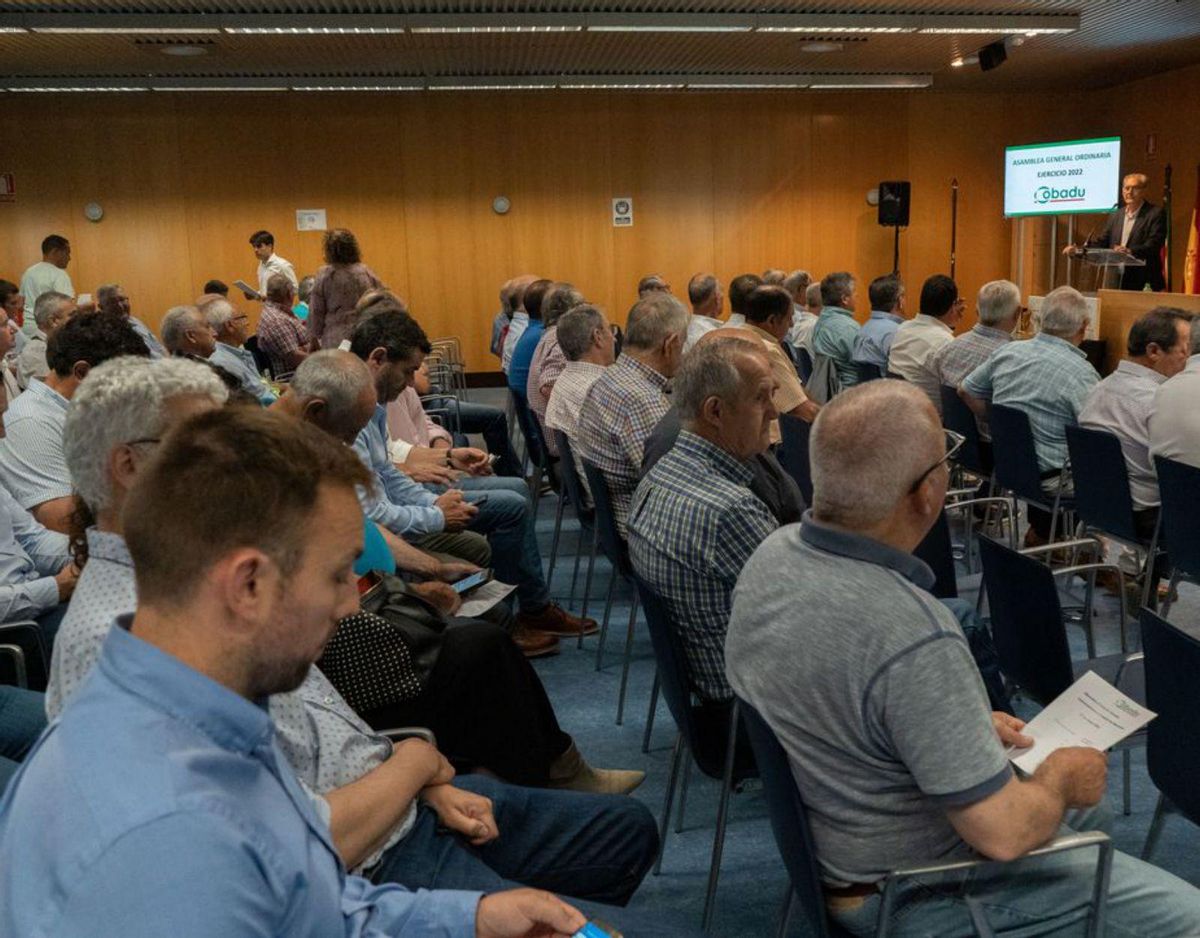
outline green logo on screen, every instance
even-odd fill
[[[1043,204],[1077,202],[1086,201],[1086,188],[1078,186],[1062,189],[1046,186],[1042,186],[1034,191],[1034,202],[1039,205]]]

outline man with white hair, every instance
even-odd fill
[[[1068,747],[1056,750],[1027,778],[1013,772],[1005,746],[1031,746],[1020,719],[991,711],[967,640],[954,615],[928,593],[935,576],[912,552],[940,516],[949,480],[946,442],[936,411],[923,392],[902,381],[876,381],[845,391],[824,408],[815,423],[810,447],[815,499],[802,524],[783,527],[765,540],[746,565],[737,584],[725,647],[727,676],[736,694],[759,711],[785,749],[810,820],[827,908],[837,924],[856,936],[875,933],[884,876],[891,870],[934,862],[982,858],[1014,862],[990,870],[918,876],[900,882],[893,928],[905,935],[969,935],[980,913],[999,931],[1019,922],[1023,933],[1068,934],[1082,929],[1094,894],[1096,853],[1079,850],[1028,860],[1018,859],[1060,834],[1067,809],[1093,807],[1103,798],[1108,760],[1096,748]],[[1180,938],[1200,933],[1200,891],[1137,859],[1116,853],[1108,901],[1108,927],[1119,935]]]
[[[76,302],[72,297],[53,291],[48,291],[39,297],[33,308],[33,316],[36,326],[36,331],[17,355],[16,376],[18,384],[22,390],[26,389],[34,378],[44,379],[49,373],[46,354],[48,338],[76,312]]]
[[[208,297],[198,306],[215,335],[215,347],[209,358],[210,363],[218,366],[238,378],[244,391],[266,406],[274,402],[277,396],[269,389],[259,373],[252,353],[242,346],[246,337],[247,315],[234,308],[228,300],[220,297]]]
[[[1017,285],[1007,280],[995,280],[985,284],[980,288],[977,299],[978,322],[969,330],[938,349],[931,358],[931,368],[942,384],[956,389],[971,372],[985,361],[998,349],[1010,343],[1021,314],[1021,294]]]
[[[1149,181],[1145,174],[1139,172],[1126,175],[1122,181],[1122,205],[1110,214],[1101,232],[1092,234],[1083,247],[1106,247],[1143,261],[1145,266],[1127,266],[1122,269],[1120,289],[1141,291],[1148,284],[1151,290],[1158,292],[1166,289],[1161,253],[1168,235],[1168,220],[1164,208],[1148,202],[1144,196]],[[1063,250],[1063,254],[1076,253],[1080,249],[1074,245],[1068,245]]]
[[[203,313],[195,306],[179,306],[169,309],[164,315],[160,327],[163,344],[171,356],[191,356],[207,360],[214,351],[216,344],[215,330],[211,327]]]
[[[804,347],[808,349],[812,330],[819,316],[820,305],[819,294],[819,283],[816,293],[818,298],[816,312],[808,308],[808,299],[812,284],[811,275],[806,270],[794,270],[784,278],[782,285],[792,297],[793,307],[793,323],[786,340],[795,348]]]
[[[958,393],[978,417],[986,417],[988,401],[1022,410],[1029,416],[1039,470],[1052,491],[1068,456],[1065,427],[1076,424],[1089,394],[1100,378],[1080,348],[1088,328],[1089,312],[1085,297],[1072,287],[1064,286],[1051,291],[1044,299],[1038,334],[1028,341],[1014,342],[999,349],[964,379]],[[1031,542],[1046,540],[1050,526],[1049,514],[1030,505]]]
[[[616,525],[623,536],[633,494],[639,478],[645,440],[671,404],[665,391],[681,360],[690,314],[679,300],[667,292],[654,289],[636,302],[628,315],[623,351],[617,360],[591,387],[579,413],[579,457],[593,463],[605,477],[613,504]]]
[[[724,642],[733,589],[742,568],[761,542],[779,526],[767,505],[751,489],[755,474],[750,462],[770,447],[772,424],[778,416],[775,403],[776,383],[771,360],[765,349],[728,330],[727,334],[707,339],[685,357],[674,382],[672,401],[682,423],[676,443],[641,480],[634,496],[628,527],[630,558],[636,573],[665,601],[673,628],[678,632],[685,650],[689,682],[702,701],[727,717],[732,695],[724,670]]]
[[[690,280],[687,288],[689,301],[692,307],[692,316],[688,323],[687,338],[683,349],[685,353],[691,349],[703,334],[726,325],[720,318],[724,303],[724,297],[719,281],[712,273],[697,273]]]
[[[131,313],[131,302],[127,292],[119,283],[102,284],[96,291],[96,300],[98,311],[111,314],[128,320],[135,331],[145,344],[152,358],[166,357],[167,353],[158,338],[146,324]]]

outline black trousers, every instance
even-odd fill
[[[561,730],[541,680],[504,629],[490,623],[458,619],[445,630],[440,654],[420,694],[410,700],[381,707],[362,715],[374,729],[416,725],[428,727],[435,733],[439,749],[458,770],[486,769],[510,783],[543,788],[548,782],[551,763],[568,749],[573,739]]]

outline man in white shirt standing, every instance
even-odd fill
[[[941,380],[933,365],[935,353],[954,339],[954,330],[961,321],[965,305],[958,293],[957,284],[949,277],[941,274],[929,277],[923,285],[920,298],[920,311],[916,317],[900,325],[895,334],[888,358],[887,371],[896,373],[922,390],[941,415]]]
[[[24,297],[26,308],[32,310],[42,293],[53,291],[74,297],[74,288],[66,269],[72,256],[68,239],[53,233],[44,239],[41,246],[42,260],[28,268],[21,277],[20,292]],[[27,317],[22,328],[26,335],[33,335],[36,331],[36,326],[31,317]]]
[[[297,276],[291,263],[274,252],[275,241],[273,235],[265,230],[259,230],[250,237],[249,242],[259,263],[257,272],[259,297],[254,297],[247,294],[247,299],[262,299],[266,297],[268,279],[275,273],[283,274],[290,281],[294,290],[298,290],[299,285]]]

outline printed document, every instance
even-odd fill
[[[491,608],[508,595],[515,589],[515,585],[509,585],[493,579],[469,591],[456,615],[460,617],[471,618],[477,617]]]

